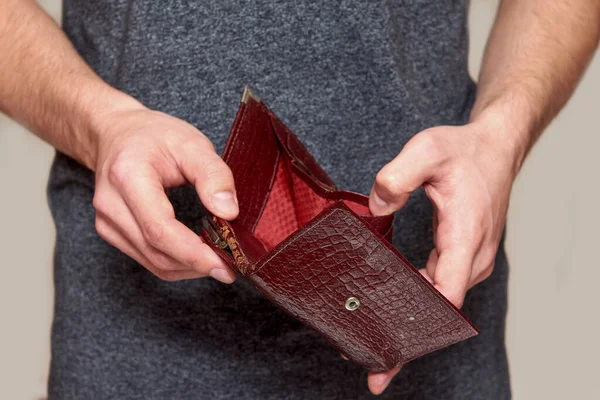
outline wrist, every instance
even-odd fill
[[[118,115],[130,110],[139,109],[146,109],[141,103],[132,97],[102,82],[101,85],[94,90],[90,89],[86,89],[87,95],[79,105],[79,110],[71,128],[75,136],[82,136],[79,141],[81,145],[77,152],[78,160],[91,170],[96,170],[98,151],[101,141],[107,137],[110,133],[110,129],[115,123]]]
[[[519,106],[517,102],[512,102],[499,100],[482,107],[475,106],[468,122],[478,127],[477,132],[485,142],[490,144],[496,149],[502,152],[504,157],[511,161],[515,175],[517,174],[527,154],[533,145],[537,136],[537,124],[536,119],[533,114],[528,112],[526,105]]]

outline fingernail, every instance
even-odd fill
[[[382,199],[375,190],[374,188],[372,191],[372,196],[371,194],[372,201],[370,205],[371,211],[373,215],[377,216],[386,215],[388,212],[389,208],[389,204]]]
[[[387,208],[389,206],[387,202],[386,202],[382,199],[381,198],[375,190],[373,192],[373,198],[376,204],[381,207],[383,208]]]
[[[210,270],[209,275],[213,278],[223,283],[229,284],[234,282],[235,278],[232,278],[232,275],[225,270],[220,268],[214,268]]]
[[[222,191],[224,192],[219,192],[213,195],[212,200],[212,204],[214,209],[218,212],[224,214],[232,214],[237,212],[238,205],[237,204],[236,199],[233,193],[229,191]]]

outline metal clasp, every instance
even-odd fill
[[[218,227],[211,217],[207,216],[204,216],[201,221],[201,225],[208,235],[213,243],[218,247],[224,250],[228,249],[227,242],[220,236]]]
[[[248,100],[251,99],[258,103],[262,101],[261,100],[259,96],[255,94],[252,90],[247,87],[245,87],[243,91],[241,102],[247,104]]]

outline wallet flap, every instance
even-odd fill
[[[364,367],[374,371],[383,371],[392,369],[422,355],[478,334],[476,328],[375,230],[364,222],[342,202],[336,202],[298,232],[283,242],[257,265],[253,274],[247,276],[269,299],[324,336],[342,353]]]
[[[270,117],[260,104],[256,102],[257,96],[249,95],[250,91],[246,90],[244,94],[222,156],[223,160],[231,169],[234,179],[239,206],[239,214],[237,221],[247,229],[253,231],[259,219],[267,201],[279,163],[281,151],[278,140],[274,134]]]
[[[305,181],[311,185],[330,191],[337,190],[336,185],[292,131],[249,89],[245,87],[240,105],[224,150],[223,159],[232,171],[238,194],[238,200],[240,204],[240,223],[244,224],[248,229],[253,230],[260,216],[272,185],[279,163],[282,151],[291,162],[292,166],[305,176]]]
[[[312,180],[315,184],[328,191],[338,190],[335,184],[304,145],[290,129],[269,109],[265,105],[265,110],[269,115],[271,119],[274,132],[287,156],[291,159],[294,166],[306,174],[308,179]]]

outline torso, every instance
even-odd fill
[[[316,1],[312,0],[190,1],[64,0],[64,29],[82,56],[102,78],[151,107],[186,120],[196,126],[222,150],[244,86],[250,86],[301,139],[340,188],[368,193],[378,170],[399,153],[405,143],[419,131],[435,125],[466,123],[476,88],[467,71],[467,1]],[[139,386],[144,398],[192,398],[197,389],[216,394],[205,398],[361,398],[367,394],[364,373],[348,363],[340,363],[334,350],[308,330],[275,309],[243,281],[229,287],[208,280],[174,283],[161,282],[94,234],[93,174],[62,155],[57,156],[51,176],[49,196],[57,225],[56,292],[57,299],[53,341],[53,361],[50,391],[63,396],[87,385],[81,376],[63,372],[73,365],[99,378],[91,387],[100,397],[135,398],[129,388]],[[432,246],[431,205],[420,189],[397,216],[394,243],[418,268],[424,266]],[[482,296],[499,304],[486,311],[473,304],[470,317],[495,333],[485,344],[498,349],[484,361],[502,374],[492,392],[509,395],[502,338],[505,305],[506,267],[503,257],[495,273],[496,289],[481,287]],[[425,360],[397,380],[395,394],[423,393],[425,383],[453,379],[438,374],[432,364],[455,365],[459,375],[471,367],[457,359],[484,360],[472,354],[478,338]],[[183,188],[170,193],[179,218],[193,228],[202,214],[193,189]]]

